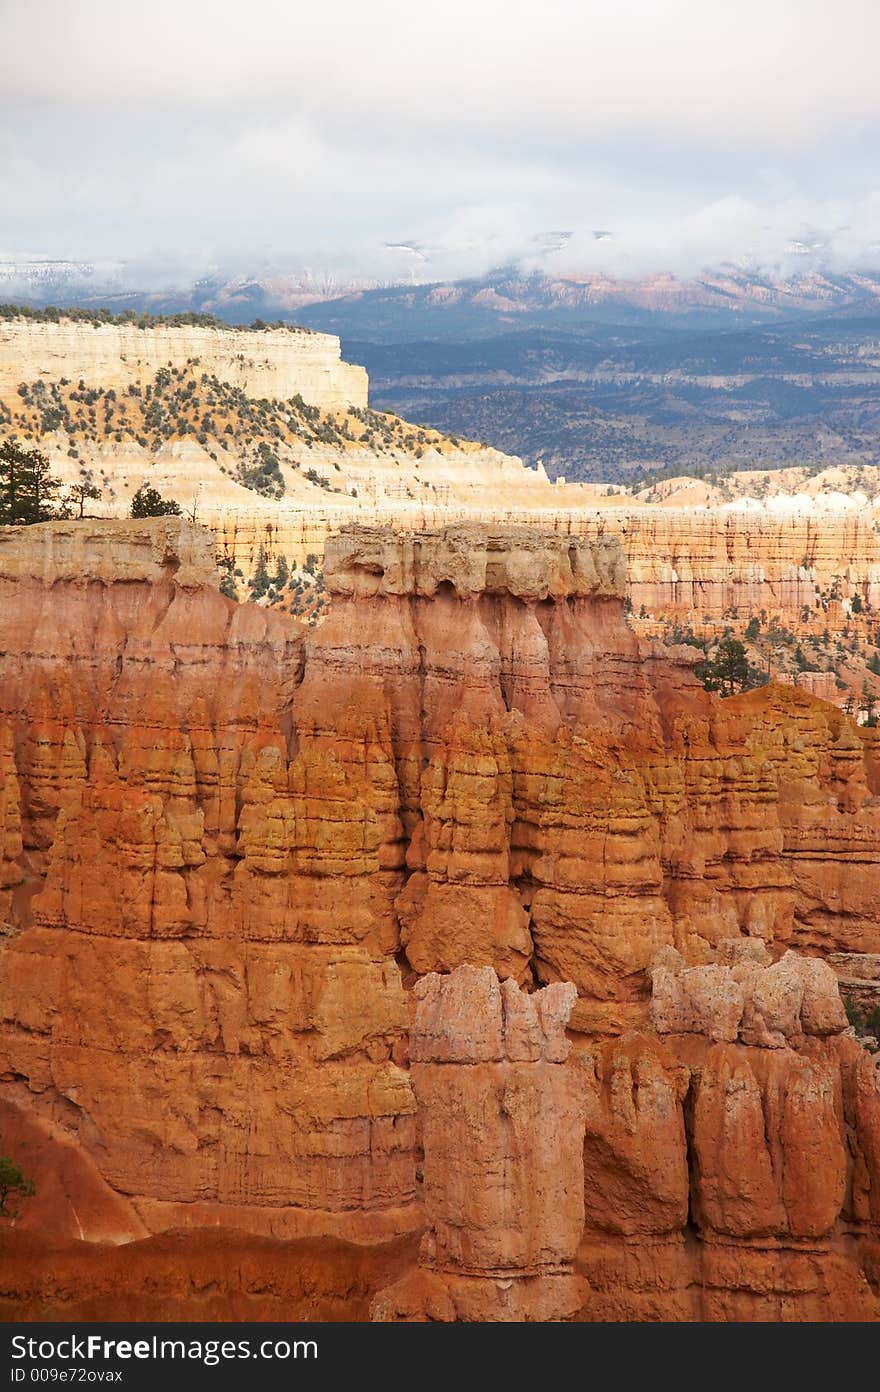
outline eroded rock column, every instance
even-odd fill
[[[577,995],[573,984],[553,984],[529,996],[508,979],[501,984],[492,968],[463,965],[446,977],[432,973],[415,984],[417,1003],[411,1045],[411,1075],[422,1120],[424,1155],[424,1195],[427,1223],[417,1269],[377,1296],[371,1314],[377,1320],[547,1321],[573,1318],[585,1301],[587,1285],[574,1274],[574,1258],[584,1226],[584,1171],[585,1095],[578,1071],[565,1065],[570,1047],[564,1031]]]

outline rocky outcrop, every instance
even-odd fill
[[[602,1045],[582,1057],[589,1085],[585,1154],[586,1224],[577,1266],[591,1284],[584,1319],[741,1320],[877,1320],[880,1316],[880,1272],[876,1217],[871,1217],[877,1186],[880,1089],[875,1061],[847,1033],[802,1040],[797,1049],[748,1046],[690,1034],[658,1038],[642,1031]]]
[[[445,978],[432,973],[417,982],[415,1018],[410,1046],[411,1074],[423,1124],[425,1228],[418,1269],[376,1297],[371,1315],[378,1320],[548,1321],[574,1317],[585,1300],[587,1288],[574,1274],[574,1262],[584,1223],[583,1178],[584,1091],[578,1072],[565,1066],[570,1049],[564,1030],[577,994],[573,985],[558,983],[526,996],[509,977],[500,985],[493,969],[461,966]]]
[[[48,1144],[89,1192],[83,1231],[124,1236],[211,1224],[264,1236],[376,1242],[425,1227],[414,1082],[420,1067],[438,1074],[426,1107],[452,1127],[451,1060],[407,1058],[408,1018],[417,979],[468,965],[531,990],[570,981],[577,991],[568,1029],[587,1090],[585,1235],[577,1258],[592,1287],[584,1318],[876,1314],[878,1092],[873,1059],[845,1032],[823,956],[880,953],[880,776],[870,735],[806,692],[774,686],[719,702],[664,650],[639,642],[625,620],[622,556],[617,543],[497,527],[402,534],[353,528],[327,548],[331,617],[307,632],[284,615],[227,600],[216,588],[210,536],[173,518],[143,523],[51,524],[0,538],[0,1050],[5,1100]],[[431,1210],[442,1262],[457,1262],[443,1205]],[[562,1065],[506,1053],[485,1061],[493,1067]],[[426,1028],[432,988],[421,988],[422,1027],[439,1048],[445,1026]],[[529,1269],[537,1250],[524,1235],[509,1250]],[[508,1013],[525,998],[504,987]],[[767,1159],[755,1160],[761,1125]]]
[[[562,535],[499,527],[483,533],[472,528],[452,526],[432,534],[395,535],[386,528],[347,530],[329,540],[325,552],[325,578],[330,593],[348,599],[386,597],[423,599],[448,591],[463,600],[476,600],[482,595],[531,602],[588,598],[620,600],[625,592],[626,576],[620,547],[612,540],[587,543]]]
[[[13,399],[19,384],[41,378],[83,380],[88,387],[122,390],[153,378],[160,369],[181,368],[196,360],[203,370],[255,397],[287,399],[299,394],[309,403],[327,410],[366,406],[368,387],[366,369],[342,362],[339,338],[303,329],[250,330],[194,326],[83,323],[65,320],[53,323],[21,319],[0,320],[0,398]]]
[[[652,969],[651,1021],[659,1034],[700,1034],[717,1042],[728,1041],[772,1048],[785,1048],[802,1042],[807,1035],[823,1037],[842,1033],[848,1025],[835,974],[829,964],[788,951],[774,964],[762,941],[746,938],[720,942],[723,958],[717,963],[687,967],[676,949],[663,948]]]
[[[11,609],[16,607],[15,595],[42,594],[56,586],[63,592],[70,586],[79,589],[92,585],[106,589],[131,584],[148,587],[173,581],[176,590],[199,591],[216,588],[217,574],[211,535],[203,529],[191,526],[178,516],[129,521],[123,525],[105,520],[94,519],[41,526],[37,537],[32,527],[0,527],[0,582],[6,586],[6,597]],[[18,603],[25,608],[28,599],[22,598]],[[12,654],[11,649],[4,654],[7,661]],[[21,656],[33,656],[26,648]]]
[[[585,1156],[587,1219],[579,1260],[592,1285],[587,1318],[768,1319],[880,1318],[876,1231],[870,1212],[878,1155],[876,1140],[880,1109],[880,1078],[871,1056],[852,1039],[831,967],[788,950],[775,964],[754,939],[720,943],[716,961],[690,968],[671,949],[663,949],[653,969],[652,1019],[660,1037],[634,1033],[583,1055],[589,1094]]]

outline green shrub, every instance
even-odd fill
[[[34,1196],[35,1191],[34,1180],[24,1177],[21,1167],[6,1157],[0,1157],[0,1216],[8,1218],[14,1218],[18,1216],[18,1212],[9,1208],[9,1201],[14,1195],[23,1198]]]
[[[163,499],[160,493],[154,488],[143,484],[132,499],[131,514],[132,518],[143,518],[174,515],[180,515],[181,511],[179,503],[172,499]]]

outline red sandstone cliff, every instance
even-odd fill
[[[880,951],[880,789],[873,750],[839,712],[798,689],[773,687],[720,703],[661,650],[640,648],[623,615],[623,558],[617,543],[516,531],[455,529],[408,538],[361,528],[329,542],[325,566],[333,613],[319,631],[226,599],[215,589],[210,536],[169,518],[144,524],[64,524],[0,533],[0,917],[7,927],[0,963],[0,1040],[9,1137],[43,1128],[46,1172],[72,1143],[68,1198],[21,1221],[104,1243],[209,1223],[277,1237],[324,1235],[366,1243],[422,1228],[415,1098],[406,1066],[407,983],[470,962],[526,985],[571,980],[579,992],[571,1023],[575,1059],[589,1076],[583,1265],[593,1291],[587,1317],[877,1316],[880,1116],[875,1067],[837,1018],[830,1031],[778,1026],[751,1002],[752,1025],[718,1028],[712,1011],[736,992],[724,975],[735,942],[766,952],[755,972],[793,948],[809,955]],[[677,982],[702,969],[706,1010],[658,1007],[658,970]]]

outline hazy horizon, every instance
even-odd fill
[[[449,2],[442,12],[389,0],[364,7],[342,0],[314,9],[257,0],[249,5],[155,2],[148,11],[121,10],[105,0],[0,2],[3,32],[0,145],[0,261],[40,258],[85,261],[144,288],[171,288],[210,274],[305,274],[379,283],[460,278],[511,262],[559,273],[596,271],[624,277],[666,270],[685,277],[730,260],[784,273],[816,263],[835,271],[880,266],[880,180],[876,158],[880,96],[874,73],[880,10],[867,0],[743,2],[735,8],[678,1],[624,0],[610,13],[603,4]]]

